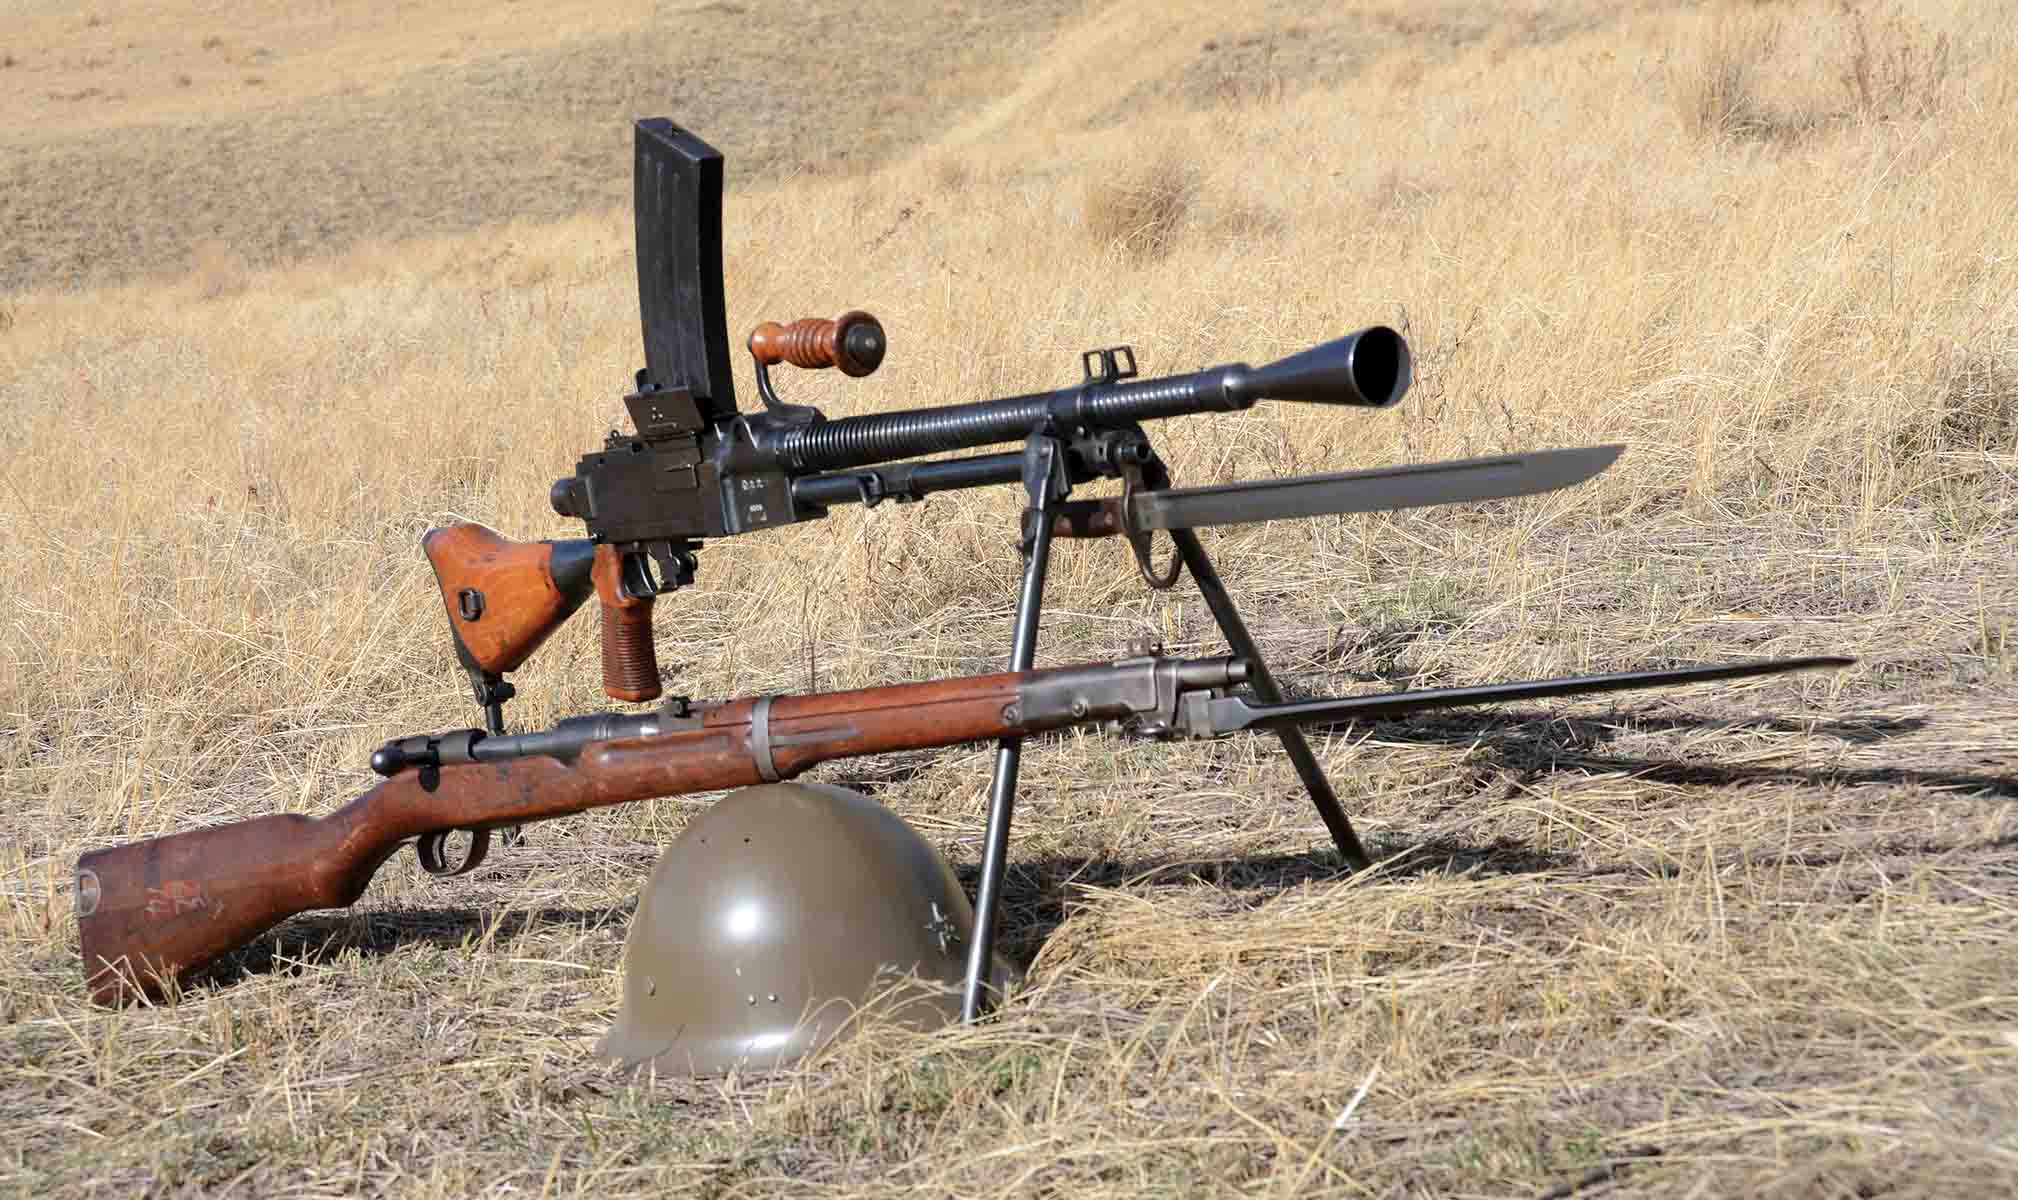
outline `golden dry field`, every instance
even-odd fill
[[[0,46],[0,1146],[0,1190],[22,1196],[2018,1196],[2018,13],[1999,0],[1704,5],[1438,2],[678,3],[12,3]],[[869,380],[786,372],[780,390],[838,415],[1009,395],[1073,382],[1082,348],[1132,342],[1148,375],[1273,357],[1377,321],[1403,328],[1419,356],[1416,389],[1390,412],[1272,406],[1154,429],[1181,482],[1201,483],[1615,440],[1630,450],[1597,482],[1523,501],[1213,530],[1205,537],[1280,676],[1308,695],[1841,651],[1861,660],[1844,672],[1443,714],[1322,731],[1319,753],[1381,865],[1348,876],[1271,740],[1157,746],[1085,734],[1033,742],[1024,762],[1004,936],[1028,983],[980,1027],[919,1035],[874,1024],[787,1073],[632,1080],[587,1054],[617,1010],[626,925],[657,851],[716,796],[679,797],[541,825],[469,878],[436,882],[398,855],[352,910],[297,917],[219,966],[174,1005],[107,1012],[84,998],[70,881],[82,851],[264,813],[328,811],[372,785],[366,755],[388,736],[475,723],[418,536],[469,519],[521,538],[572,536],[546,491],[613,424],[641,353],[629,222],[630,120],[671,115],[724,150],[731,335],[766,319],[874,310],[893,352]],[[678,690],[704,697],[839,688],[997,669],[1008,654],[1017,498],[1001,487],[710,544],[697,583],[657,605],[660,660]],[[1145,635],[1183,653],[1222,652],[1195,592],[1146,593],[1119,543],[1060,544],[1038,665],[1114,657]],[[814,776],[864,788],[921,829],[973,883],[991,746],[832,764]],[[594,619],[582,615],[518,674],[520,726],[602,707]]]

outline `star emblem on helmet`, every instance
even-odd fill
[[[924,925],[927,932],[937,937],[942,953],[950,953],[952,945],[961,940],[958,928],[949,914],[943,913],[937,901],[932,901],[931,906],[931,919]]]

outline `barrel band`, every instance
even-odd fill
[[[767,694],[757,700],[752,710],[751,719],[750,747],[761,777],[765,782],[778,782],[782,777],[775,767],[770,728],[770,709],[776,696]]]

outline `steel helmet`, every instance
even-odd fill
[[[627,936],[622,1006],[596,1053],[636,1066],[649,1062],[661,1073],[702,1074],[744,1065],[758,1069],[786,1065],[845,1029],[861,1003],[880,998],[878,1010],[913,1028],[933,1028],[957,1020],[973,911],[951,868],[924,838],[889,810],[859,792],[824,784],[778,783],[739,789],[689,824],[658,859]],[[997,955],[993,982],[1007,985],[1014,974]],[[940,987],[911,986],[908,976]]]

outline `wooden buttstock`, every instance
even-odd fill
[[[99,1004],[165,997],[170,983],[239,946],[298,912],[351,906],[361,895],[377,870],[404,842],[425,833],[465,828],[494,828],[581,811],[593,805],[593,781],[552,758],[525,759],[404,772],[321,818],[284,813],[88,852],[78,861],[76,891],[80,946],[88,989]]]
[[[323,820],[295,814],[277,815],[100,850],[80,857],[77,872],[78,921],[87,986],[94,1000],[105,1005],[164,995],[169,981],[238,946],[287,917],[311,909],[347,906],[358,897],[374,871],[400,844],[396,837],[377,844],[351,842],[349,808]]]
[[[422,539],[423,549],[435,573],[462,661],[497,676],[516,669],[583,603],[591,589],[590,572],[595,547],[586,538],[526,543],[512,541],[481,525],[467,523],[429,531]]]

